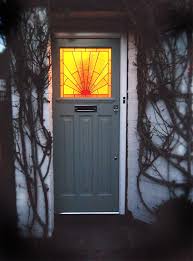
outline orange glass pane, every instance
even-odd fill
[[[110,98],[111,96],[111,52],[111,48],[60,48],[60,96],[66,98]]]

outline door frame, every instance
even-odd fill
[[[100,38],[109,39],[116,38],[120,39],[120,108],[119,139],[119,212],[103,212],[73,213],[61,213],[64,214],[118,214],[125,215],[126,197],[126,157],[127,159],[126,152],[127,154],[126,145],[127,121],[127,82],[128,52],[128,37],[126,33],[75,33],[77,32],[70,33],[66,33],[68,32],[62,33],[58,32],[53,35],[54,39],[60,38],[67,39],[71,38],[84,39],[88,38],[89,39],[95,39]]]

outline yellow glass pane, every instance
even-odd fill
[[[111,66],[112,68],[111,59],[111,48],[60,48],[60,93],[61,97],[68,98],[76,97],[77,98],[110,98],[112,90],[111,81]]]

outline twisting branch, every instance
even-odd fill
[[[193,175],[192,171],[193,163],[193,115],[192,111],[193,97],[193,27],[185,23],[182,27],[173,29],[164,33],[159,27],[155,28],[152,24],[153,35],[157,35],[152,45],[147,44],[146,37],[142,37],[138,34],[137,42],[138,54],[137,58],[138,80],[138,95],[139,101],[138,109],[139,113],[138,118],[138,131],[140,140],[139,159],[140,170],[137,179],[137,187],[141,201],[149,212],[153,213],[153,209],[148,204],[145,200],[141,190],[141,186],[144,179],[147,179],[155,184],[167,187],[171,196],[176,196],[179,190],[188,198],[193,188]],[[161,168],[157,161],[166,162],[168,166],[172,171],[168,176],[165,169]],[[186,1],[185,5],[183,10],[192,9],[192,5],[191,1]],[[177,172],[180,179],[176,178],[172,178],[172,173]],[[177,9],[175,9],[177,15]]]
[[[52,145],[52,138],[51,134],[45,125],[45,108],[46,94],[49,83],[50,58],[49,41],[49,31],[46,11],[42,9],[32,8],[22,13],[20,23],[9,44],[12,78],[15,98],[16,96],[18,100],[15,110],[17,115],[14,120],[14,128],[15,154],[18,165],[25,178],[29,202],[29,209],[28,228],[30,233],[33,233],[33,227],[38,225],[42,227],[44,236],[48,237],[49,216],[48,211],[49,209],[48,194],[49,189],[46,183],[46,179],[50,169]],[[38,203],[41,197],[43,197],[43,204],[40,208],[44,209],[45,215],[40,214]]]

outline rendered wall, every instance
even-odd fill
[[[21,235],[28,237],[28,236],[43,237],[43,231],[42,227],[36,221],[33,225],[31,232],[29,226],[31,223],[33,217],[32,213],[32,209],[30,206],[29,194],[28,196],[27,189],[26,178],[24,174],[21,170],[20,166],[15,159],[15,172],[16,194],[16,205],[17,209],[18,225]],[[48,203],[48,214],[49,218],[48,225],[48,236],[52,236],[54,225],[54,208],[53,204],[54,200],[53,189],[53,165],[51,161],[49,172],[44,181],[47,189]],[[43,117],[45,126],[52,136],[52,87],[51,82],[44,96],[45,101],[43,105]],[[37,203],[37,207],[38,213],[42,220],[45,221],[45,202],[42,188],[42,184],[39,178],[37,178],[37,183],[38,191],[37,196],[38,198]],[[12,104],[13,122],[18,119],[19,115],[19,111],[18,107],[19,101],[19,96],[16,89],[13,83],[12,92]],[[28,166],[33,166],[32,157],[32,151],[30,147],[30,140],[26,135],[26,146]],[[37,13],[34,14],[40,17],[40,22],[45,21],[44,18],[46,14],[46,9],[37,9]],[[48,164],[48,156],[41,167],[42,173],[46,173]],[[19,145],[20,141],[20,136],[15,133],[15,140]],[[39,148],[38,155],[38,160],[40,161],[42,157],[42,152]],[[39,135],[39,139],[42,140],[42,144],[44,144],[44,139],[43,141],[41,132]],[[27,22],[31,23],[33,29],[33,16],[32,20]],[[18,152],[19,146],[16,146],[16,153]],[[34,97],[36,97],[36,93],[34,93]],[[33,170],[32,168],[31,174]],[[33,194],[33,188],[32,191]]]
[[[139,138],[137,134],[137,127],[138,107],[137,84],[137,73],[136,58],[137,52],[134,41],[134,39],[131,35],[128,40],[128,119],[127,117],[128,123],[128,134],[127,138],[128,146],[128,159],[127,157],[128,170],[127,199],[127,204],[128,208],[132,213],[135,218],[148,222],[150,219],[150,217],[143,206],[140,200],[136,185],[137,183],[137,175],[139,170],[138,163]]]
[[[132,213],[134,217],[146,222],[150,222],[153,220],[153,216],[148,212],[142,203],[137,188],[137,175],[139,171],[138,157],[139,155],[139,137],[137,133],[138,104],[137,89],[137,70],[136,61],[137,51],[132,37],[130,37],[128,47],[129,60],[128,65],[128,138],[128,165],[127,204],[128,208]],[[140,186],[144,201],[148,206],[151,209],[170,198],[170,191],[166,186],[162,186],[149,180],[145,177],[141,177]],[[173,180],[179,183],[184,181],[184,179],[180,172],[160,156],[155,162],[157,168],[165,179],[166,180]],[[150,103],[147,109],[147,114],[153,127],[157,124],[160,132],[164,130],[164,125],[161,119],[154,110]],[[181,144],[176,144],[174,150],[177,155],[182,155],[185,153],[187,146],[186,142],[182,141]],[[159,107],[161,110],[165,121],[169,123],[171,120],[166,107],[160,99],[159,103]],[[186,54],[183,45],[185,41],[183,33],[178,40],[178,47],[182,54]],[[179,105],[179,109],[182,114],[186,111],[186,104],[182,102]],[[182,94],[187,92],[184,82],[185,79],[184,78],[180,86]],[[152,138],[157,145],[161,142],[160,138],[153,135]],[[178,196],[183,192],[179,189],[175,191]],[[153,169],[149,168],[149,173],[155,176]],[[189,197],[193,199],[193,194],[192,190]]]
[[[17,218],[18,216],[18,226],[22,235],[25,236],[29,236],[29,232],[27,227],[30,221],[31,217],[29,208],[30,204],[28,197],[25,177],[19,169],[17,162],[15,162],[15,167],[16,165],[15,172],[16,194]],[[46,179],[46,183],[49,189],[48,195],[49,207],[49,236],[51,236],[53,231],[54,225],[54,208],[53,203],[54,199],[53,190],[53,167],[51,162],[50,170],[48,175]],[[52,133],[52,103],[46,103],[44,109],[44,118],[46,122],[48,128]],[[45,213],[43,198],[43,194],[39,185],[38,194],[38,211],[43,220],[44,219]],[[12,96],[13,112],[13,117],[17,117],[18,112],[16,107],[17,101],[17,97],[14,92]],[[40,226],[36,224],[32,232],[34,236],[41,237],[43,232]],[[51,101],[52,89],[50,85],[47,95],[47,99]],[[30,152],[29,155],[30,158]]]

